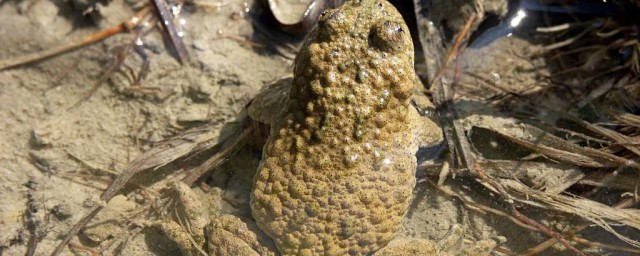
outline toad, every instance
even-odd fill
[[[200,209],[188,186],[181,184],[175,184],[189,216],[188,233],[178,224],[164,223],[161,228],[182,247],[184,254],[199,254],[205,252],[216,255],[366,255],[374,253],[381,255],[401,255],[417,248],[428,254],[439,254],[450,249],[428,241],[415,239],[390,242],[394,239],[408,210],[416,180],[416,153],[419,148],[441,141],[441,130],[432,120],[420,116],[411,103],[415,77],[413,44],[407,27],[398,11],[389,2],[378,0],[352,0],[337,9],[326,10],[320,15],[317,26],[310,34],[295,60],[294,77],[291,84],[270,87],[258,94],[247,109],[248,116],[258,122],[268,125],[270,134],[263,148],[262,160],[254,177],[250,203],[254,223],[228,215],[215,218],[210,224],[205,209]],[[487,255],[493,246],[484,246],[483,254]]]

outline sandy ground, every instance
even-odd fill
[[[30,205],[38,224],[36,235],[41,237],[35,255],[47,255],[76,221],[83,216],[114,177],[133,159],[149,148],[154,143],[173,136],[188,127],[214,119],[218,129],[235,115],[261,87],[291,72],[291,61],[266,50],[224,36],[251,37],[253,30],[248,20],[232,18],[235,14],[244,12],[243,2],[234,0],[217,10],[191,10],[185,13],[185,43],[191,55],[191,62],[182,66],[167,53],[157,31],[145,38],[151,60],[151,73],[141,86],[131,86],[129,72],[120,72],[102,85],[90,99],[75,107],[75,103],[81,101],[100,77],[102,68],[108,64],[112,48],[130,41],[129,35],[119,35],[87,48],[33,65],[0,71],[0,221],[0,255],[25,255],[31,235],[24,217]],[[97,31],[116,25],[132,16],[133,1],[116,0],[100,11],[105,17],[96,25],[87,25],[85,20],[64,1],[25,0],[18,2],[0,1],[0,59],[49,48],[78,39]],[[416,198],[408,215],[403,235],[435,239],[440,239],[454,222],[467,225],[469,238],[488,237],[507,237],[505,246],[518,251],[545,239],[542,235],[518,228],[504,218],[468,210],[458,200],[446,197],[424,182],[415,190]],[[121,220],[129,216],[145,202],[139,198],[118,196],[89,228],[82,239],[74,239],[73,244],[124,255],[179,255],[175,245],[152,229],[136,230],[134,237]],[[225,211],[248,216],[246,203],[251,176],[260,156],[250,150],[244,150],[212,178],[214,191],[221,191],[226,203],[221,208]],[[471,200],[494,206],[489,193],[468,180],[460,179],[449,182],[462,194],[468,195]],[[499,60],[504,66],[533,65],[516,59]],[[136,71],[141,65],[141,59],[135,56],[125,62]],[[65,250],[64,255],[89,254],[86,250]],[[503,71],[502,83],[509,84],[511,71]],[[513,39],[505,44],[520,48],[521,40]],[[465,112],[473,120],[483,119]]]
[[[81,101],[98,79],[104,66],[109,62],[108,50],[129,41],[130,37],[125,34],[111,38],[102,43],[35,65],[0,72],[0,140],[4,146],[0,150],[0,196],[3,205],[0,210],[0,251],[6,255],[24,255],[29,232],[25,230],[24,214],[27,209],[27,194],[34,196],[43,237],[36,254],[47,255],[63,233],[84,214],[89,200],[97,197],[113,177],[112,173],[118,173],[133,159],[152,144],[176,134],[182,127],[212,119],[222,124],[231,119],[262,86],[290,72],[290,61],[240,42],[224,38],[220,35],[251,36],[252,30],[247,20],[231,18],[232,13],[244,11],[243,2],[234,1],[217,11],[198,10],[185,15],[185,42],[193,60],[188,65],[182,66],[167,54],[158,32],[147,36],[146,41],[155,52],[147,50],[151,58],[151,73],[143,86],[148,87],[145,93],[131,85],[124,73],[117,74],[115,78],[103,84],[90,99],[77,107],[71,108],[76,102]],[[3,23],[0,27],[0,56],[4,58],[48,48],[79,39],[96,31],[116,25],[132,16],[131,3],[115,1],[102,10],[104,17],[98,27],[82,25],[79,14],[74,12],[65,1],[35,1],[3,3],[0,7]],[[142,63],[135,56],[126,61],[135,71]],[[62,215],[49,216],[52,209],[62,210]]]

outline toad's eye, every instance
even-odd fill
[[[406,31],[400,23],[393,21],[385,21],[376,25],[371,29],[369,39],[370,37],[370,44],[375,47],[381,50],[389,52],[393,52],[400,51],[404,46],[406,42],[405,35]]]

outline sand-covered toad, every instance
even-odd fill
[[[386,246],[395,236],[408,209],[415,183],[416,155],[418,148],[441,140],[441,130],[429,119],[421,117],[410,102],[414,85],[414,51],[409,31],[401,16],[391,4],[380,0],[354,0],[347,2],[339,8],[325,11],[296,58],[293,82],[289,85],[274,86],[260,93],[248,108],[248,117],[270,126],[270,135],[264,147],[261,163],[255,175],[251,196],[252,215],[257,225],[229,216],[215,219],[208,235],[208,252],[219,255],[277,254],[290,255],[369,255]],[[274,241],[276,248],[257,242],[263,232]],[[194,245],[187,238],[170,235],[186,248]],[[438,247],[428,242],[431,246],[424,248],[424,253],[435,253]],[[402,250],[391,248],[382,252],[392,255]],[[202,219],[201,210],[193,210],[190,214]],[[398,248],[409,247],[406,242],[399,242]],[[194,221],[199,227],[203,226],[202,221]]]
[[[410,103],[414,84],[413,46],[409,31],[396,9],[385,1],[363,0],[347,2],[338,9],[328,10],[321,14],[316,29],[312,32],[296,58],[293,83],[282,111],[271,120],[271,134],[264,148],[262,161],[254,179],[251,201],[252,214],[259,227],[275,241],[280,252],[284,254],[321,254],[338,255],[370,253],[386,245],[395,235],[408,208],[415,182],[416,154],[421,139],[431,142],[438,139],[432,133],[439,133],[439,129],[425,118],[421,118]]]

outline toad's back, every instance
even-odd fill
[[[348,2],[336,10],[329,10],[324,13],[296,59],[293,82],[285,109],[271,121],[271,134],[264,148],[263,159],[254,181],[251,204],[253,215],[260,228],[272,237],[283,254],[323,254],[327,255],[368,254],[387,244],[395,235],[407,210],[415,181],[416,151],[413,128],[410,124],[409,102],[413,85],[413,47],[408,30],[396,9],[385,1],[361,0]]]

